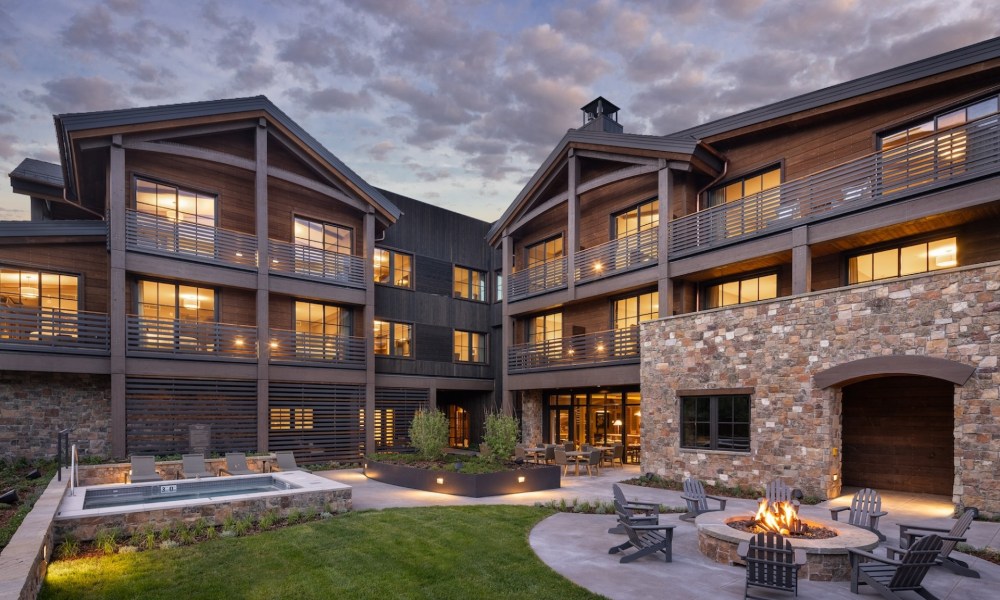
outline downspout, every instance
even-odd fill
[[[697,191],[696,195],[698,203],[698,209],[701,210],[701,198],[703,193],[717,184],[727,176],[729,164],[728,158],[701,140],[698,140],[696,144],[715,156],[723,163],[723,167],[722,172],[705,186]]]

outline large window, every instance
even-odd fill
[[[762,229],[770,222],[778,218],[779,214],[781,172],[779,167],[774,167],[730,182],[708,192],[706,208],[714,207],[742,201],[741,204],[722,210],[719,221],[723,229],[721,233],[726,237],[736,237]]]
[[[376,248],[374,252],[374,279],[375,283],[404,288],[412,288],[412,256],[404,253],[386,249]]]
[[[495,272],[495,297],[494,301],[499,303],[503,301],[503,278],[502,271],[499,270]]]
[[[528,343],[535,343],[550,342],[559,340],[563,337],[562,316],[562,312],[557,312],[544,315],[539,315],[529,319],[527,331],[527,339]]]
[[[616,214],[613,218],[614,228],[614,237],[618,239],[632,235],[658,226],[658,200],[654,199],[643,203],[631,209],[621,213]]]
[[[736,201],[778,187],[781,181],[780,167],[774,167],[758,173],[732,181],[718,188],[709,191],[707,198],[707,207],[712,207]]]
[[[353,233],[352,229],[338,225],[307,219],[300,217],[294,217],[294,243],[298,246],[303,246],[322,250],[333,253],[351,255],[353,246]]]
[[[374,354],[401,357],[412,357],[412,324],[378,320],[374,320]]]
[[[658,290],[638,295],[618,299],[613,302],[613,324],[615,329],[622,329],[636,326],[641,322],[658,319]]]
[[[347,347],[342,338],[351,336],[352,324],[352,314],[349,309],[334,305],[296,301],[294,308],[295,312],[296,354],[300,356],[307,356],[326,359],[335,359],[341,357]]]
[[[720,395],[718,396],[695,396],[681,397],[681,447],[699,449],[750,452],[750,397],[746,395]]]
[[[486,363],[486,335],[482,333],[456,330],[454,332],[454,357],[457,362]]]
[[[467,299],[484,302],[487,300],[486,295],[486,273],[481,271],[463,267],[455,266],[453,269],[453,295],[457,298]]]
[[[167,225],[161,227],[160,222],[148,225],[153,231],[144,233],[143,240],[155,240],[156,249],[210,256],[214,254],[217,197],[143,179],[137,177],[135,196],[136,210],[141,213],[157,216],[165,220]]]
[[[526,247],[527,257],[527,268],[538,266],[552,260],[562,257],[564,252],[562,236],[558,236],[530,246]]]
[[[216,332],[212,326],[216,321],[216,293],[214,289],[167,282],[140,280],[138,284],[138,313],[141,318],[139,336],[141,345],[147,348],[158,349],[180,348],[190,350],[212,350],[217,345]]]
[[[706,308],[714,308],[728,306],[761,300],[777,298],[777,274],[765,275],[730,281],[708,286],[705,293]]]
[[[0,267],[0,306],[11,307],[38,308],[67,312],[77,312],[79,305],[79,281],[77,276],[7,267]]]
[[[448,408],[449,440],[449,446],[455,448],[468,448],[470,444],[470,430],[471,414],[462,407],[452,404]]]
[[[853,284],[926,272],[958,266],[957,253],[957,240],[954,236],[941,239],[885,249],[854,256],[848,260],[848,283]]]

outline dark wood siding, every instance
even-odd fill
[[[843,390],[843,485],[952,496],[954,473],[953,458],[954,450],[953,383],[924,377],[884,377],[846,386]]]
[[[285,428],[277,428],[269,422],[268,448],[272,451],[293,451],[299,464],[306,464],[331,460],[356,462],[365,454],[364,441],[364,431],[361,415],[365,401],[365,391],[363,386],[278,382],[271,382],[268,390],[270,410],[285,411],[306,411],[311,422],[307,425]]]
[[[293,220],[295,216],[334,224],[350,228],[353,232],[354,254],[359,255],[363,253],[362,213],[344,203],[314,191],[284,181],[271,178],[268,183],[269,238],[291,242],[293,237]]]
[[[627,209],[643,201],[657,198],[657,175],[654,173],[629,179],[599,188],[582,196],[580,200],[580,209],[581,213],[578,238],[581,246],[585,249],[607,242],[611,239],[612,215]]]
[[[94,243],[21,243],[0,245],[0,264],[5,266],[76,275],[82,277],[81,310],[96,312],[108,312],[108,254],[105,243],[101,241]]]

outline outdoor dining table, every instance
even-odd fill
[[[546,448],[543,446],[539,447],[528,447],[524,448],[526,455],[535,462],[539,462],[539,458],[540,459],[544,460],[544,457]]]
[[[586,460],[590,456],[590,451],[567,451],[566,453],[567,459],[572,460],[575,465],[575,475],[578,476],[579,474],[579,467],[582,460]]]

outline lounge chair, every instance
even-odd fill
[[[216,477],[216,474],[207,469],[204,455],[200,454],[186,454],[182,456],[182,476],[187,479],[196,478]]]
[[[830,511],[832,520],[839,521],[838,514],[849,509],[847,522],[852,525],[869,530],[876,534],[881,541],[885,541],[887,537],[878,530],[878,522],[881,517],[887,515],[887,512],[881,510],[881,497],[875,489],[865,488],[855,493],[850,506],[831,508]]]
[[[162,476],[156,471],[155,464],[155,457],[151,456],[141,456],[135,455],[131,457],[131,468],[129,472],[129,482],[136,483],[158,481],[162,480]]]
[[[687,512],[679,516],[679,519],[687,521],[692,521],[699,515],[703,513],[715,511],[724,511],[726,508],[727,499],[709,495],[705,492],[703,484],[700,480],[690,478],[686,478],[683,483],[683,493],[680,497],[685,500],[687,505]],[[718,508],[710,508],[708,504],[708,500],[712,500],[718,503]]]
[[[609,529],[607,533],[616,534],[624,534],[623,522],[633,525],[647,525],[659,523],[659,505],[655,503],[628,501],[618,483],[612,485],[614,500],[615,513],[619,515],[619,522],[616,526]],[[627,543],[624,547],[628,547]]]
[[[766,500],[769,504],[780,502],[786,502],[792,505],[797,514],[799,509],[801,494],[798,490],[790,488],[781,479],[776,479],[767,484],[764,497],[759,499],[758,502],[762,502]]]
[[[749,540],[741,542],[737,549],[737,553],[746,563],[746,578],[744,598],[767,600],[762,597],[750,595],[750,587],[759,587],[792,592],[797,596],[798,571],[807,561],[805,549],[796,549],[779,534],[771,532],[757,534]]]
[[[245,453],[240,452],[226,453],[226,466],[220,469],[220,475],[224,473],[228,475],[246,475],[256,473],[248,467]]]
[[[277,464],[272,466],[272,470],[276,470],[284,472],[289,471],[304,470],[297,465],[293,451],[278,451],[274,453]]]
[[[936,559],[941,550],[942,540],[939,536],[932,534],[920,538],[904,552],[900,560],[879,556],[872,553],[851,548],[848,549],[851,565],[851,591],[856,594],[860,585],[869,585],[886,600],[902,600],[906,597],[897,592],[912,591],[929,600],[939,600],[921,584],[928,570],[936,564]]]
[[[900,549],[889,550],[894,554],[898,554],[902,550],[912,546],[915,540],[932,533],[937,533],[942,541],[942,547],[936,559],[936,563],[959,575],[976,578],[980,578],[980,574],[972,568],[965,562],[950,556],[959,542],[966,542],[966,533],[971,526],[972,521],[978,514],[978,509],[969,507],[956,521],[951,529],[939,528],[917,525],[899,524],[900,530]]]
[[[672,536],[675,525],[662,525],[658,524],[642,525],[632,525],[622,522],[622,527],[628,537],[628,545],[624,548],[631,547],[635,548],[636,552],[627,554],[620,559],[620,563],[628,563],[645,556],[659,552],[663,552],[665,562],[672,562]],[[620,520],[623,515],[619,515]],[[610,550],[609,553],[615,553]]]

